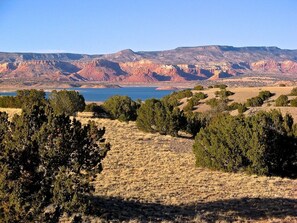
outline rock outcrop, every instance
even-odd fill
[[[167,81],[178,82],[200,80],[215,80],[234,76],[238,76],[246,73],[250,74],[297,75],[297,50],[284,50],[274,47],[245,47],[239,48],[228,46],[204,46],[202,47],[183,47],[172,50],[148,52],[134,52],[128,49],[113,54],[99,55],[71,54],[46,54],[24,53],[0,53],[0,80],[10,79],[44,81],[48,80],[57,81],[84,81],[131,82],[152,82]]]

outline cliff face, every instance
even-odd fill
[[[146,82],[169,81],[177,82],[199,80],[227,78],[247,73],[256,74],[266,74],[281,75],[288,74],[297,76],[297,50],[284,50],[274,47],[248,47],[238,48],[227,46],[205,46],[199,47],[178,48],[174,50],[147,52],[134,52],[131,50],[124,50],[114,54],[98,55],[68,54],[46,54],[24,53],[0,53],[0,79],[14,79],[27,80],[31,79],[43,81],[45,80],[66,81],[103,81],[118,82],[122,81],[129,82]]]

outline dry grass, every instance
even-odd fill
[[[15,108],[0,108],[0,112],[6,112],[8,115],[9,119],[10,119],[16,114],[20,115],[21,113],[21,109]]]
[[[241,103],[245,103],[248,99],[254,97],[258,95],[260,91],[269,91],[276,94],[264,103],[262,107],[252,108],[245,114],[250,114],[258,111],[263,110],[267,111],[273,109],[278,109],[284,114],[288,113],[292,115],[296,123],[297,117],[297,109],[293,107],[275,107],[275,99],[282,95],[288,95],[295,86],[286,87],[270,86],[271,87],[267,86],[263,87],[231,87],[226,89],[236,93],[228,98],[232,101],[229,103],[236,102]],[[215,97],[215,92],[221,90],[217,88],[212,88],[210,89],[206,89],[201,92],[205,93],[209,96],[205,99],[200,101],[201,103],[196,107],[195,111],[200,112],[207,112],[212,109],[210,106],[205,104],[205,101]],[[187,99],[182,99],[181,102],[184,103],[180,106],[181,110],[186,104]],[[289,96],[289,100],[297,97],[295,96]],[[230,114],[238,114],[235,111]],[[200,91],[193,91],[194,94]]]
[[[134,122],[127,123],[105,119],[93,119],[100,126],[106,126],[106,140],[112,144],[112,148],[103,162],[103,171],[97,178],[94,184],[96,188],[95,197],[91,199],[93,206],[90,216],[91,222],[297,222],[297,180],[274,177],[261,177],[253,175],[226,173],[195,167],[195,160],[192,150],[193,141],[188,139],[170,137],[157,134],[143,133],[137,129]],[[84,124],[90,120],[89,114],[79,114],[79,118]],[[20,113],[20,109],[0,109],[9,113],[10,118],[13,114]],[[257,94],[250,87],[251,93],[242,90],[249,99],[253,94]],[[216,89],[203,91],[211,96]],[[245,96],[240,96],[240,89],[237,93],[238,100]],[[286,94],[281,90],[279,94]],[[229,90],[236,92],[235,88]],[[275,89],[271,92],[277,93]]]
[[[116,221],[135,222],[228,222],[232,221],[245,222],[252,222],[256,221],[263,222],[297,222],[297,180],[285,179],[274,177],[260,177],[253,175],[226,173],[195,167],[195,162],[191,147],[193,142],[190,140],[140,132],[133,122],[125,123],[103,119],[94,119],[98,125],[107,127],[106,138],[112,144],[112,148],[103,162],[104,169],[95,182],[96,189],[92,222]],[[83,122],[87,122],[89,118],[79,118]]]

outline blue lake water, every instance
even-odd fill
[[[80,92],[84,97],[86,101],[104,101],[110,97],[114,95],[126,95],[130,97],[134,100],[138,99],[145,100],[149,98],[158,98],[158,99],[173,92],[173,90],[156,90],[156,87],[124,87],[120,88],[104,88],[100,89],[96,88],[71,88],[67,90],[76,90]],[[15,96],[17,92],[0,92],[0,95]],[[48,92],[47,95],[49,94]]]

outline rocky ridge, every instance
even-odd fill
[[[95,81],[118,82],[157,82],[164,81],[179,82],[199,80],[214,80],[247,74],[289,75],[292,76],[297,76],[297,50],[286,50],[275,47],[242,47],[220,46],[203,46],[199,47],[181,47],[173,50],[142,52],[135,52],[129,49],[112,54],[98,55],[75,54],[65,53],[48,54],[26,53],[0,53],[0,80],[24,80],[47,81]]]

